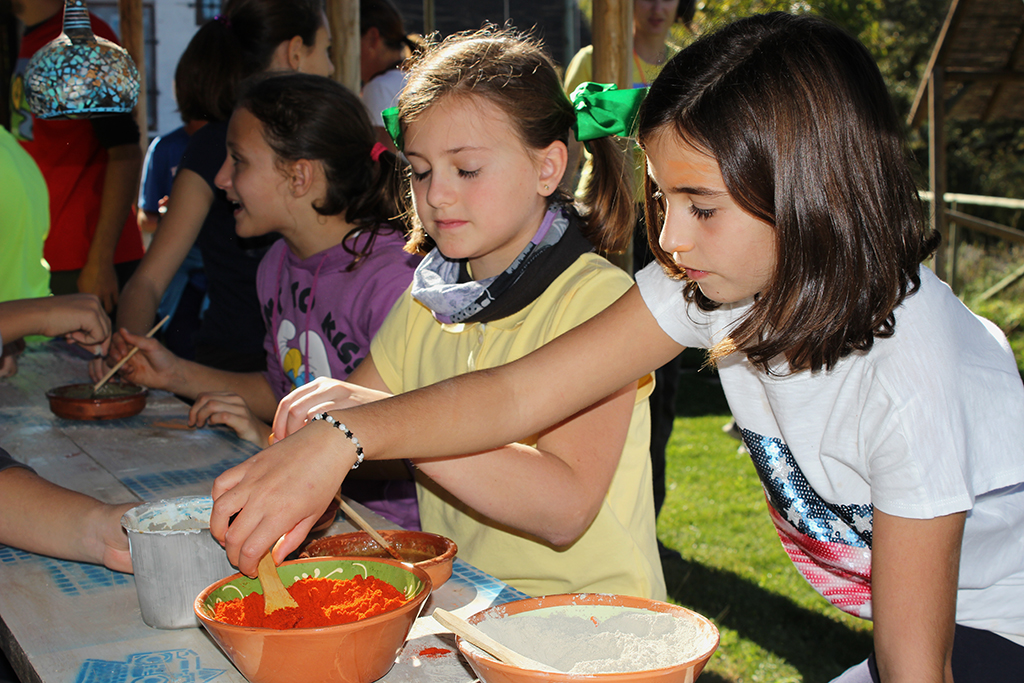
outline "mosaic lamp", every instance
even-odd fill
[[[139,75],[133,60],[125,50],[111,41],[95,36],[91,29],[88,11],[84,0],[65,0],[62,34],[36,52],[27,66],[25,81],[29,106],[35,116],[42,119],[81,118],[131,112],[136,103],[139,89]]]

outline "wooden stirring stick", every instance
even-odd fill
[[[282,608],[291,607],[298,607],[297,603],[284,586],[273,559],[273,548],[260,561],[258,565],[258,578],[262,588],[265,604],[264,613],[268,615]]]
[[[522,669],[561,673],[556,669],[529,658],[499,643],[468,622],[440,608],[435,608],[432,616],[436,621],[449,630],[502,662]]]
[[[98,382],[93,387],[93,394],[99,391],[100,388],[105,385],[122,366],[139,350],[136,345]],[[150,339],[170,318],[168,314],[152,328],[145,336]]]
[[[367,533],[395,559],[402,562],[406,561],[396,549],[389,543],[363,518],[342,498],[339,497],[339,504],[344,513],[364,531]]]

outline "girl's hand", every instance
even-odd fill
[[[244,399],[237,394],[229,392],[200,393],[189,412],[189,427],[202,427],[208,425],[226,425],[236,432],[238,437],[260,447],[266,446],[271,432],[269,426],[255,416]]]
[[[211,534],[225,546],[229,561],[248,577],[256,576],[258,561],[284,536],[276,552],[275,562],[279,562],[298,547],[328,506],[356,460],[354,449],[349,441],[335,428],[323,421],[317,421],[225,472],[216,479],[212,491],[214,505],[210,522]]]
[[[337,410],[373,402],[391,396],[387,392],[371,389],[355,384],[329,378],[319,377],[287,394],[278,404],[272,427],[276,439],[282,439],[295,432],[306,424],[311,416],[327,411]]]
[[[151,388],[172,390],[181,393],[179,388],[187,382],[182,373],[180,359],[155,339],[131,333],[123,327],[120,333],[126,343],[139,349],[121,368],[120,374],[135,384]]]
[[[114,310],[118,301],[118,282],[116,272],[112,261],[106,261],[102,262],[98,259],[88,260],[82,269],[77,280],[78,291],[96,295],[101,302],[104,310],[108,315]]]
[[[4,344],[0,356],[0,379],[14,376],[17,373],[18,367],[17,357],[25,350],[25,341],[20,339],[8,344]]]
[[[103,565],[112,570],[127,573],[133,573],[133,569],[127,536],[120,523],[121,516],[128,510],[138,505],[138,503],[116,504],[100,504],[96,511],[95,516],[90,522],[87,532],[92,535],[97,552],[97,556],[94,561]]]
[[[89,373],[93,382],[98,381],[130,351],[131,345],[124,338],[120,331],[115,331],[111,336],[106,355],[92,360],[89,364]]]

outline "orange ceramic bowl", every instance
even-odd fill
[[[692,683],[699,675],[719,644],[719,632],[712,622],[703,616],[682,607],[659,601],[622,595],[602,594],[563,594],[520,600],[493,607],[469,617],[468,622],[477,625],[486,620],[497,619],[547,608],[572,609],[574,615],[602,619],[608,617],[608,607],[632,608],[670,614],[680,619],[688,620],[696,629],[695,648],[700,654],[666,667],[625,673],[563,674],[524,669],[500,662],[467,643],[460,636],[455,640],[460,650],[483,683],[549,683],[587,681],[599,681],[603,683]],[[530,652],[520,652],[528,656]]]
[[[130,417],[139,413],[146,407],[148,391],[144,388],[133,384],[110,380],[98,393],[93,393],[93,384],[73,384],[56,387],[47,391],[46,395],[52,412],[60,418],[75,420],[103,420]]]
[[[253,592],[262,592],[258,580],[235,574],[212,584],[196,597],[193,609],[200,621],[226,655],[250,683],[307,683],[311,681],[339,683],[369,683],[383,677],[393,665],[402,649],[407,635],[431,590],[431,580],[424,570],[397,561],[371,558],[358,559],[312,558],[287,561],[277,568],[285,587],[306,576],[345,579],[356,575],[373,576],[394,586],[409,598],[403,605],[386,613],[350,623],[320,628],[275,629],[232,625],[212,619],[215,602],[246,596]]]
[[[453,561],[457,553],[457,545],[452,540],[440,535],[419,531],[395,530],[380,530],[380,535],[388,542],[405,558],[429,574],[435,590],[451,577]],[[364,531],[327,536],[310,542],[299,557],[373,557],[390,558],[391,556]]]

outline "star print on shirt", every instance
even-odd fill
[[[838,504],[825,501],[810,485],[788,447],[782,440],[741,429],[741,433],[763,486],[772,519],[785,549],[796,567],[814,588],[836,606],[856,616],[871,617],[870,574],[873,506],[869,504]]]

